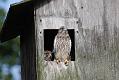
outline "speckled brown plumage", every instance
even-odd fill
[[[55,35],[54,43],[55,57],[57,63],[64,62],[65,64],[69,64],[68,63],[70,59],[71,43],[71,40],[69,34],[68,35],[68,30],[66,28],[62,27],[58,30],[58,32],[56,36]]]

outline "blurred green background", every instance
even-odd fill
[[[3,43],[0,43],[0,80],[21,80],[20,75],[20,44],[19,37],[16,38]],[[15,2],[19,2],[22,0],[0,0],[0,31],[1,31],[3,23],[7,14],[8,9],[10,4]]]

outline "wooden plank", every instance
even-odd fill
[[[78,29],[77,25],[78,27],[77,23],[78,19],[76,18],[67,18],[53,17],[37,17],[37,24],[38,22],[37,26],[39,26],[41,30],[46,29],[58,29],[62,26],[66,26],[64,27],[68,29],[73,29],[78,30]],[[40,19],[39,20],[39,18],[40,18]]]
[[[41,16],[40,20],[36,20],[39,21],[36,23],[40,23],[36,26],[39,26],[36,31],[37,31],[37,37],[38,35],[37,40],[38,40],[37,42],[38,56],[37,54],[38,58],[38,66],[37,68],[39,73],[38,72],[39,77],[41,75],[40,69],[45,69],[41,71],[44,73],[42,76],[45,80],[54,80],[59,77],[57,76],[65,73],[64,72],[64,71],[61,70],[65,70],[66,73],[67,66],[65,66],[62,62],[61,64],[57,64],[57,63],[53,61],[49,62],[51,61],[45,61],[44,58],[44,54],[43,56],[44,52],[44,48],[43,50],[44,46],[44,40],[43,42],[44,38],[44,34],[43,33],[44,29],[58,29],[62,26],[64,26],[68,29],[74,29],[76,33],[77,29],[78,31],[77,19],[75,18],[69,18],[65,19],[65,18],[49,17],[47,17],[43,18],[45,17],[42,18]],[[71,65],[74,65],[74,62],[71,62]],[[42,62],[42,68],[40,67],[39,66],[41,66],[41,60]],[[75,67],[70,67],[71,71],[72,69],[73,68]],[[42,78],[38,77],[39,78],[41,79]],[[55,72],[55,76],[54,74]],[[43,76],[44,74],[44,78]]]
[[[119,58],[118,60],[119,53],[118,47],[119,49],[119,13],[119,1],[117,0],[52,0],[50,3],[45,5],[40,8],[36,9],[36,33],[37,31],[36,38],[38,38],[36,42],[40,44],[36,47],[38,47],[39,51],[38,53],[42,54],[44,52],[40,52],[43,50],[43,44],[41,45],[42,41],[43,43],[43,38],[41,35],[39,38],[39,34],[38,34],[41,28],[48,26],[47,24],[50,24],[48,28],[56,28],[54,27],[49,27],[52,25],[51,24],[55,26],[55,25],[59,25],[62,23],[67,24],[65,21],[60,23],[61,22],[55,22],[54,16],[56,18],[73,18],[71,19],[76,18],[77,21],[78,19],[78,29],[75,35],[76,37],[75,41],[76,53],[76,60],[74,63],[74,68],[75,66],[73,73],[72,71],[70,72],[75,74],[73,74],[67,73],[60,76],[59,76],[58,80],[67,80],[65,79],[72,80],[118,80],[119,78],[119,68],[118,70],[119,62]],[[47,19],[45,24],[42,24],[45,26],[40,25],[39,19],[40,21],[41,17],[49,18],[50,17],[51,21],[51,23],[47,23]],[[41,76],[46,75],[43,72]],[[38,80],[40,79],[44,79],[38,77]],[[39,70],[37,74],[40,74]],[[75,79],[74,76],[71,75],[75,75]],[[57,80],[56,78],[53,80]],[[48,19],[49,20],[48,22],[50,22],[50,20]],[[70,25],[67,26],[70,27]],[[41,60],[43,59],[41,58],[40,58]],[[45,67],[41,68],[44,69],[44,68]],[[68,71],[67,69],[66,73]]]
[[[24,80],[36,80],[37,75],[36,74],[36,45],[35,41],[36,43],[35,38],[35,33],[34,22],[33,24],[34,21],[33,20],[35,19],[30,19],[32,20],[28,27],[30,28],[24,28],[24,31],[23,29],[20,35],[20,49],[21,55],[20,53],[21,63],[21,79]],[[31,17],[33,18],[33,16]]]

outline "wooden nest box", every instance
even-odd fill
[[[118,68],[119,64],[119,60],[118,56],[119,50],[119,15],[118,16],[119,10],[119,4],[118,6],[119,1],[109,0],[91,0],[93,1],[88,0],[82,1],[84,0],[37,0],[35,1],[29,1],[23,2],[16,4],[11,5],[6,18],[2,29],[0,35],[0,41],[3,42],[7,41],[18,36],[20,36],[21,59],[21,68],[22,80],[119,80],[119,70]],[[59,64],[56,63],[55,60],[53,53],[53,49],[54,39],[58,32],[58,31],[62,26],[67,29],[72,43],[71,50],[70,54],[71,58],[68,66],[65,66],[62,62]]]

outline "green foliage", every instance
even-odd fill
[[[6,2],[8,0],[1,0],[0,2]]]
[[[4,9],[1,9],[0,7],[0,30],[1,30],[3,23],[5,16],[6,13],[5,13]]]
[[[12,75],[10,74],[6,75],[4,75],[2,76],[3,80],[12,80]]]
[[[15,64],[15,62],[16,64],[18,59],[16,58],[20,55],[18,55],[19,51],[19,44],[20,46],[19,42],[19,38],[18,38],[11,40],[0,45],[0,63],[5,64],[9,64],[11,66]]]
[[[2,65],[5,64],[6,64],[10,67],[11,67],[16,64],[19,64],[19,56],[20,50],[19,45],[20,47],[19,41],[19,37],[17,37],[17,38],[3,43],[1,44],[0,45],[0,80],[12,80],[12,75],[11,74],[5,75],[2,73]],[[0,32],[2,28],[2,27],[6,14],[5,10],[1,8],[0,9]],[[0,2],[4,2],[8,0],[1,0]]]
[[[16,62],[18,56],[19,48],[19,38],[17,38],[12,40],[11,40],[2,44],[0,44],[0,63],[5,64],[14,65]],[[6,13],[5,13],[4,9],[0,9],[0,32],[2,28],[2,27],[5,17]]]

